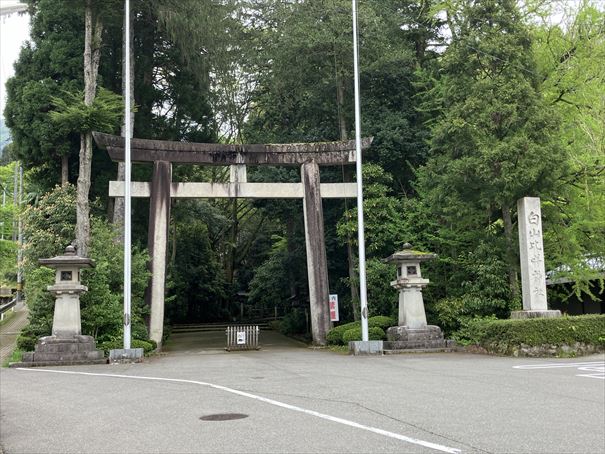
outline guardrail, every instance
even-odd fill
[[[16,297],[8,303],[1,305],[0,306],[0,321],[4,319],[4,313],[11,309],[16,305],[17,301]]]
[[[236,326],[230,326],[226,328],[227,344],[226,351],[239,350],[250,350],[254,349],[256,350],[260,349],[259,344],[259,334],[260,330],[258,325],[240,325]]]

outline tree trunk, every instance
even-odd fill
[[[76,240],[79,256],[88,257],[88,251],[90,240],[90,221],[89,214],[90,210],[88,198],[91,184],[92,140],[92,132],[81,133],[81,139],[79,172],[77,184],[76,218]],[[93,24],[92,0],[87,0],[85,12],[85,39],[84,62],[84,105],[91,106],[94,100],[96,91],[98,69],[100,57],[100,48],[102,27],[99,14]]]
[[[134,45],[133,18],[133,10],[131,7],[129,20],[130,22],[130,38],[129,45],[126,46],[125,32],[126,28],[126,17],[124,20],[123,32],[122,65],[122,90],[125,98],[127,90],[131,101],[131,106],[135,106],[134,95],[134,81],[135,77],[134,66]],[[116,227],[123,226],[125,214],[124,211],[124,197],[116,197],[114,201],[113,212],[113,222]],[[126,52],[130,52],[130,87],[125,87],[126,75],[126,66],[125,62]],[[124,162],[119,162],[117,172],[117,181],[125,181],[125,166]],[[130,123],[131,131],[134,131],[134,118],[135,114],[131,111],[130,116]],[[123,123],[121,130],[121,135],[125,138],[125,123]],[[119,229],[121,242],[123,242],[123,229]]]
[[[61,185],[65,185],[69,182],[68,177],[68,159],[69,159],[67,155],[63,155],[62,157],[61,155]]]
[[[355,321],[359,320],[359,289],[356,283],[355,263],[356,257],[353,245],[353,240],[349,234],[347,236],[347,252],[348,266],[349,282],[351,297],[351,307],[353,315]],[[344,86],[343,79],[339,71],[336,70],[336,89],[338,112],[338,120],[340,140],[348,140],[348,131],[346,119],[344,113]],[[352,169],[347,165],[343,170],[343,178],[345,182],[352,181]]]
[[[230,284],[232,284],[234,279],[236,257],[237,239],[239,230],[238,209],[238,199],[233,199],[230,201],[231,205],[232,222],[229,234],[229,242],[227,246],[228,248],[226,256],[225,269],[226,280]]]
[[[517,271],[517,257],[513,235],[513,226],[510,207],[503,205],[502,212],[507,250],[508,274],[510,291],[513,298],[515,299],[519,298],[518,274]]]
[[[295,222],[294,217],[290,217],[286,220],[287,236],[287,245],[288,257],[293,257],[295,253]],[[287,267],[289,284],[290,296],[290,300],[292,303],[298,294],[298,289],[296,283],[296,277],[294,271],[294,267],[290,266]]]
[[[345,89],[342,76],[338,70],[336,72],[336,89],[338,113],[338,121],[340,140],[348,140],[348,130],[346,120],[344,113],[344,100],[345,95],[344,91]]]

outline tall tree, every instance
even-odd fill
[[[498,234],[503,234],[505,240],[501,257],[508,267],[510,294],[514,297],[518,295],[516,246],[513,231],[516,199],[526,196],[541,196],[548,200],[553,197],[553,187],[564,166],[565,153],[556,139],[558,124],[556,112],[545,101],[539,91],[539,77],[531,47],[530,35],[519,14],[514,0],[489,0],[449,2],[448,16],[452,33],[452,41],[443,56],[443,75],[434,90],[441,107],[441,114],[432,131],[431,158],[418,174],[418,190],[442,226],[439,233],[442,244],[450,243],[444,255],[454,257],[474,249],[484,242],[499,245]]]
[[[81,73],[83,37],[78,31],[83,27],[83,17],[75,13],[65,2],[59,3],[46,0],[29,0],[29,10],[31,21],[30,40],[23,46],[18,60],[15,64],[15,75],[7,81],[7,100],[4,116],[14,142],[13,153],[15,158],[23,161],[26,168],[37,167],[41,169],[37,176],[50,188],[59,181],[63,183],[68,182],[70,170],[75,174],[75,169],[70,169],[70,160],[76,163],[78,136],[65,128],[57,127],[48,115],[52,109],[52,97],[63,96],[63,92],[72,92],[80,88],[83,77]],[[60,168],[55,165],[60,162]]]
[[[77,183],[76,218],[76,241],[79,255],[87,258],[90,241],[90,218],[89,195],[91,183],[92,147],[92,131],[82,132],[80,138],[79,170]],[[97,80],[101,51],[101,40],[103,28],[101,15],[92,0],[86,0],[85,9],[84,76],[84,104],[89,107],[94,103],[97,87]]]
[[[542,91],[546,100],[562,118],[562,126],[558,139],[561,146],[567,151],[569,167],[557,182],[558,192],[553,204],[548,206],[546,213],[552,220],[545,228],[545,245],[547,264],[574,282],[576,291],[586,290],[590,292],[587,284],[596,278],[599,271],[590,266],[590,259],[605,256],[605,129],[602,122],[605,117],[605,66],[601,64],[605,57],[605,9],[596,2],[585,1],[572,5],[562,5],[557,0],[546,4],[549,8],[538,15],[539,25],[533,26],[534,48],[542,81]],[[555,6],[566,13],[561,18],[561,23],[552,23],[552,10]]]

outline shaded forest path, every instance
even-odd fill
[[[28,323],[28,316],[29,312],[27,306],[23,304],[23,307],[14,311],[14,313],[8,321],[0,326],[0,364],[3,364],[5,360],[11,356],[16,346],[16,340],[20,332]]]
[[[228,353],[225,351],[226,343],[226,336],[225,331],[228,324],[193,324],[191,325],[174,325],[172,333],[162,348],[162,352],[172,354],[195,354]],[[265,329],[264,330],[262,324],[259,339],[259,346],[263,350],[303,349],[308,347],[303,343],[288,337],[276,331]]]

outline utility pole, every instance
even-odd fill
[[[358,221],[359,268],[360,297],[361,315],[362,341],[366,342],[369,340],[368,331],[368,319],[367,296],[366,278],[365,245],[363,205],[362,170],[361,129],[360,94],[359,77],[359,61],[357,19],[357,0],[352,0],[353,22],[353,40],[354,62],[354,82],[355,104],[355,131],[356,153],[357,195]]]
[[[124,45],[125,53],[125,82],[124,86],[125,112],[124,118],[125,154],[124,203],[124,349],[128,351],[131,347],[131,187],[131,140],[132,134],[130,117],[131,113],[130,72],[130,0],[125,0],[125,17],[124,21],[125,33],[124,39],[126,41]]]

